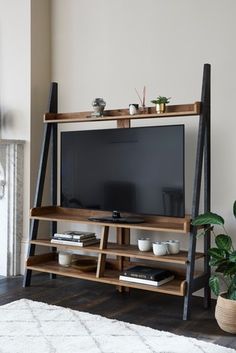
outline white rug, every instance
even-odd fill
[[[170,333],[106,318],[88,313],[76,311],[29,300],[23,299],[0,307],[0,353],[186,353],[236,353],[235,350],[190,338],[175,335]]]

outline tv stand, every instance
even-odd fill
[[[119,211],[113,211],[112,214],[112,216],[93,216],[88,218],[90,221],[114,223],[127,224],[135,224],[144,223],[145,221],[144,219],[139,217],[129,216],[122,217]]]
[[[121,291],[126,291],[129,287],[171,295],[183,297],[183,319],[187,320],[190,316],[192,294],[200,289],[204,289],[204,307],[208,308],[210,304],[210,291],[208,283],[210,276],[209,255],[208,250],[210,246],[210,230],[208,230],[204,238],[203,253],[196,252],[197,234],[197,227],[191,225],[191,218],[195,218],[199,213],[199,203],[202,186],[200,181],[204,180],[204,212],[210,211],[210,109],[210,75],[211,67],[205,63],[203,73],[201,102],[177,105],[167,105],[165,113],[156,114],[155,107],[147,107],[138,114],[130,116],[128,109],[105,110],[103,117],[98,118],[93,116],[90,112],[66,113],[57,114],[57,83],[52,84],[49,102],[49,113],[46,113],[44,119],[45,125],[34,205],[31,211],[31,224],[29,237],[30,241],[23,286],[27,288],[31,283],[32,271],[49,273],[51,278],[60,275],[114,285]],[[58,160],[57,151],[58,123],[89,122],[98,124],[102,121],[116,121],[118,128],[131,128],[131,121],[162,118],[161,120],[171,118],[186,117],[199,116],[199,120],[194,179],[191,215],[180,218],[153,216],[144,215],[144,223],[137,224],[137,219],[133,219],[131,213],[126,217],[121,216],[116,212],[110,213],[97,210],[63,208],[58,206],[57,193],[57,184]],[[57,231],[57,222],[64,222],[91,225],[91,218],[96,226],[96,231],[100,236],[100,243],[78,249],[76,245],[69,245],[51,244],[49,236],[45,239],[37,239],[40,220],[50,222],[51,227],[50,236],[52,237]],[[139,252],[137,245],[130,244],[130,231],[137,232],[158,232],[159,237],[164,233],[178,234],[188,241],[188,251],[181,250],[179,254],[156,256],[151,252]],[[127,282],[119,280],[120,273],[137,263],[142,264],[149,264],[155,267],[168,269],[176,273],[175,279],[159,287],[150,286],[146,284]],[[97,258],[97,267],[96,272],[84,272],[72,267],[67,268],[61,267],[58,263],[56,250],[66,250],[78,253],[83,252],[78,256],[83,260],[85,255],[91,256],[91,252]],[[52,154],[52,205],[42,207],[42,198],[49,150]],[[111,228],[116,230],[116,242],[109,242],[108,240]],[[45,253],[35,254],[36,245],[48,249]],[[202,262],[202,271],[195,271],[195,263],[200,258]],[[202,170],[205,174],[202,179]],[[51,150],[49,147],[52,142]]]

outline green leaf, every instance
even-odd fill
[[[221,264],[222,260],[211,258],[209,262],[209,264],[211,267],[218,266]]]
[[[216,260],[220,260],[225,259],[225,251],[223,249],[215,248],[210,248],[208,251],[208,253],[211,257],[212,258]]]
[[[236,289],[230,292],[228,292],[227,298],[232,300],[236,300]]]
[[[209,281],[209,285],[211,289],[216,296],[218,296],[220,292],[220,284],[219,277],[216,275],[214,275],[210,277]]]
[[[209,263],[209,264],[211,267],[216,266],[220,267],[222,264],[222,269],[224,264],[226,265],[225,268],[226,269],[228,267],[229,261],[228,259],[224,257],[220,258],[217,258],[211,257]],[[220,272],[222,271],[217,271]]]
[[[236,274],[232,279],[228,289],[227,295],[228,299],[236,300]]]
[[[235,275],[232,279],[231,281],[231,285],[235,286],[235,290],[236,288],[236,273]]]
[[[231,276],[236,275],[236,264],[234,263],[229,262],[227,268],[224,272],[224,276]]]
[[[212,265],[210,266],[218,266],[215,270],[215,272],[224,273],[225,273],[226,269],[227,271],[228,265],[228,261],[226,260],[222,261],[217,261],[219,262]]]
[[[229,261],[235,263],[236,263],[236,251],[234,251],[230,254],[229,259]]]
[[[208,250],[208,255],[209,253],[210,257],[209,265],[213,267],[214,266],[219,266],[226,262],[228,263],[228,259],[225,258],[225,250],[216,248],[212,248]],[[217,271],[220,272],[222,271]]]
[[[218,225],[223,225],[224,223],[224,219],[220,216],[217,214],[211,212],[207,212],[198,216],[194,219],[192,221],[192,225],[196,226],[201,225],[213,224]]]
[[[232,242],[231,238],[227,235],[223,234],[220,234],[216,236],[215,241],[216,244],[219,249],[223,249],[227,251],[229,251],[230,250],[232,246]]]
[[[233,213],[236,219],[236,201],[235,199],[233,206]]]

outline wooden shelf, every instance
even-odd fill
[[[62,249],[66,250],[87,252],[100,253],[117,256],[148,260],[153,261],[157,261],[165,263],[173,263],[185,265],[188,262],[187,251],[180,251],[180,253],[171,255],[159,256],[154,255],[152,251],[148,252],[143,252],[139,251],[136,245],[123,245],[125,244],[120,245],[116,243],[107,243],[107,249],[100,249],[98,244],[91,246],[84,247],[80,247],[73,245],[65,245],[52,243],[47,239],[39,239],[37,240],[32,240],[31,243],[32,244],[48,247],[54,247],[58,249]],[[204,253],[195,253],[196,260],[204,257]]]
[[[206,243],[204,249],[204,254],[196,253],[195,228],[191,226],[191,218],[188,214],[183,218],[138,215],[123,213],[122,217],[135,216],[144,218],[144,223],[134,224],[102,222],[99,217],[111,217],[111,212],[95,211],[82,209],[64,208],[57,206],[32,208],[30,215],[31,219],[53,222],[66,222],[80,224],[95,225],[100,227],[100,244],[83,248],[70,245],[52,244],[49,239],[37,239],[38,231],[38,222],[33,222],[30,231],[30,241],[29,253],[33,255],[28,258],[23,286],[30,286],[32,270],[115,285],[120,291],[127,287],[180,296],[184,296],[183,319],[186,320],[190,317],[192,293],[204,288],[205,306],[210,305],[210,299],[208,282],[210,274],[210,268],[207,261],[203,261],[201,274],[195,271],[195,261],[207,255],[210,242],[210,234],[206,235]],[[128,109],[105,110],[103,117],[94,117],[93,112],[57,113],[58,107],[58,90],[57,83],[52,83],[48,111],[44,117],[45,128],[41,152],[39,172],[35,198],[35,205],[41,206],[41,197],[44,187],[44,180],[51,143],[55,148],[51,148],[53,164],[52,193],[52,204],[56,204],[57,185],[56,181],[58,156],[57,155],[57,123],[84,123],[92,122],[96,124],[108,121],[113,121],[117,128],[130,128],[134,126],[134,120],[141,119],[139,124],[144,125],[151,123],[151,119],[155,119],[155,124],[159,125],[167,122],[166,118],[181,118],[181,124],[184,117],[194,117],[199,116],[198,135],[207,137],[197,141],[196,156],[196,166],[193,189],[192,214],[198,214],[201,187],[202,167],[204,163],[204,198],[209,206],[210,194],[210,116],[211,69],[210,64],[205,64],[203,71],[201,102],[196,102],[189,104],[167,105],[165,113],[158,115],[154,106],[140,110],[139,114],[130,116]],[[174,239],[175,233],[182,234],[188,243],[189,251],[182,251],[176,255],[155,256],[152,252],[140,252],[136,246],[130,244],[130,230],[141,230],[144,234],[150,231],[171,233]],[[172,271],[175,276],[174,280],[159,287],[123,281],[119,281],[119,275],[128,267],[136,265],[147,265]],[[50,254],[35,255],[35,245],[48,247],[48,251],[57,249],[72,250],[75,258],[89,256],[97,259],[96,272],[83,272],[72,267],[66,268],[59,266],[57,259],[57,255],[53,250]],[[111,228],[116,229],[116,243],[108,243]],[[94,217],[97,221],[91,221],[88,217]],[[95,124],[91,124],[92,129]]]
[[[183,117],[186,116],[195,116],[200,114],[201,106],[201,102],[196,102],[192,104],[172,105],[166,105],[166,112],[161,114],[156,113],[155,107],[146,107],[144,111],[140,114],[134,115],[129,115],[129,110],[127,109],[105,110],[103,117],[97,117],[93,116],[91,111],[86,112],[64,113],[46,113],[44,117],[44,123],[59,123],[80,122],[101,121],[120,120],[127,119],[132,120],[136,119],[157,118]]]
[[[142,259],[146,260],[163,262],[168,263],[173,263],[185,265],[188,262],[187,251],[181,251],[177,254],[170,255],[158,256],[154,255],[152,251],[146,252],[142,252],[138,250],[137,246],[133,245],[121,245],[113,243],[108,243],[107,249],[102,250],[102,254],[103,253],[110,255],[118,256],[127,257],[138,259]],[[200,253],[196,253],[196,259],[200,259],[200,258],[204,257],[204,255]]]
[[[166,217],[152,216],[148,216],[142,217],[146,222],[137,224],[117,223],[113,223],[94,221],[90,221],[88,218],[92,216],[107,216],[111,214],[110,212],[97,211],[93,211],[82,209],[63,208],[58,206],[48,206],[44,207],[35,208],[31,209],[30,216],[33,219],[48,221],[59,221],[72,222],[105,226],[116,228],[138,229],[143,230],[155,231],[168,232],[188,234],[190,227],[190,216],[187,215],[183,218]],[[124,213],[124,216],[131,215]]]
[[[119,286],[140,289],[162,293],[167,294],[180,296],[184,296],[186,291],[186,284],[185,279],[177,278],[159,287],[156,287],[148,285],[129,282],[119,280],[119,276],[120,272],[108,269],[106,269],[105,274],[101,277],[96,277],[96,272],[84,272],[79,270],[72,267],[63,267],[59,265],[57,261],[52,259],[54,254],[45,254],[43,255],[37,255],[29,258],[27,262],[27,269],[30,270],[42,272],[51,273],[58,275],[93,281]]]

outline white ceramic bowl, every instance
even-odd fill
[[[138,247],[140,251],[150,251],[151,249],[151,243],[150,238],[140,238],[142,239],[138,239]]]
[[[154,255],[158,256],[162,256],[167,254],[168,252],[168,247],[166,243],[167,242],[154,242],[153,245],[153,251]]]
[[[167,243],[168,251],[169,254],[178,254],[180,251],[180,241],[178,240],[170,240],[165,243]]]

